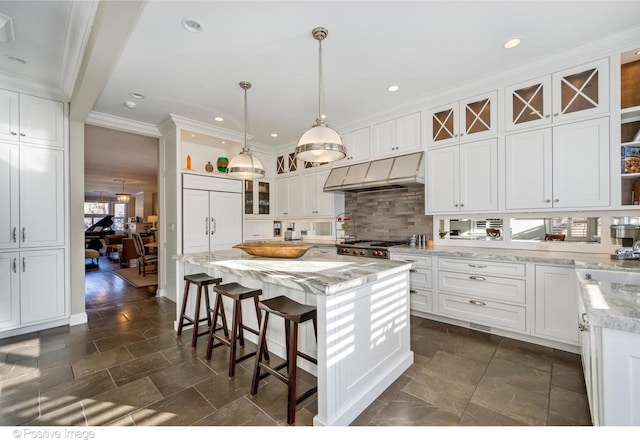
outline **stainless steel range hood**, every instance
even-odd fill
[[[330,173],[324,185],[324,192],[350,192],[369,191],[424,186],[423,152],[418,152],[405,155],[362,163],[333,168]]]

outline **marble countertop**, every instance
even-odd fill
[[[239,249],[230,249],[212,252],[176,255],[174,259],[210,269],[218,269],[222,272],[258,280],[267,283],[275,284],[319,295],[332,295],[373,282],[410,269],[410,263],[396,261],[344,256],[332,254],[328,257],[325,251],[310,249],[303,257],[292,259],[270,258],[252,256]]]
[[[423,246],[407,246],[394,246],[390,252],[409,253],[426,256],[430,255],[437,256],[467,258],[514,262],[526,262],[546,264],[573,266],[577,268],[586,268],[606,270],[635,271],[640,271],[640,260],[617,260],[611,259],[610,254],[573,252],[565,252],[541,250],[506,249],[491,248],[453,247],[439,246],[429,250]]]
[[[640,333],[640,285],[632,285],[580,279],[580,287],[589,325],[636,333]]]

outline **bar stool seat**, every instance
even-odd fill
[[[238,341],[241,347],[245,346],[244,333],[245,330],[259,336],[259,329],[261,322],[261,314],[258,307],[259,297],[262,293],[262,289],[254,289],[246,287],[234,282],[215,286],[214,290],[217,294],[213,311],[213,320],[215,323],[219,315],[224,316],[224,310],[223,297],[230,298],[233,302],[233,312],[231,326],[231,336],[225,331],[224,337],[216,333],[217,329],[212,326],[209,334],[206,359],[211,360],[213,348],[223,345],[230,348],[228,367],[228,375],[231,380],[235,377],[235,370],[236,364],[253,356],[256,355],[257,351],[246,353],[240,356],[237,355],[237,349]],[[242,314],[242,300],[253,299],[254,306],[257,319],[258,329],[254,329],[244,324]],[[265,344],[264,351],[265,359],[269,360],[269,355]]]
[[[317,392],[317,385],[297,396],[297,356],[317,365],[317,360],[309,355],[298,350],[298,325],[312,319],[314,329],[314,333],[317,342],[317,307],[299,303],[285,296],[278,296],[273,298],[264,300],[259,303],[259,308],[265,312],[261,326],[257,349],[260,354],[256,358],[251,387],[251,395],[257,394],[259,381],[268,375],[272,375],[286,384],[288,388],[287,421],[289,425],[295,423],[296,405]],[[266,335],[270,313],[283,318],[285,324],[286,360],[281,364],[273,367],[262,362],[262,356],[263,350],[266,346]],[[284,367],[288,367],[286,375],[280,372]],[[267,373],[261,373],[261,369],[265,369]]]
[[[222,282],[222,278],[214,278],[205,273],[198,273],[184,276],[185,285],[177,334],[179,336],[181,335],[185,322],[193,324],[192,348],[195,348],[197,344],[197,337],[208,334],[209,330],[199,333],[199,323],[207,321],[208,327],[211,327],[212,322],[210,314],[210,310],[209,285],[217,285]],[[192,284],[197,286],[197,295],[195,307],[194,316],[188,316],[186,313],[189,291]],[[207,318],[199,318],[200,314],[200,307],[204,289],[204,298],[207,311]],[[226,332],[226,317],[222,314],[223,327]]]

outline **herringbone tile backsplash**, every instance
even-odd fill
[[[399,189],[382,191],[351,193],[345,193],[345,209],[355,221],[356,239],[387,240],[408,240],[412,234],[426,234],[428,239],[432,238],[433,230],[433,217],[424,214],[425,210],[424,206],[425,198],[424,189],[403,188]]]

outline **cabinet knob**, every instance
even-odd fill
[[[548,113],[546,116],[545,114],[545,118],[550,118],[550,116]]]
[[[546,199],[545,202],[546,203],[550,203],[551,202],[550,199]]]
[[[15,136],[16,134],[17,136],[17,132],[13,131],[12,130],[11,135]]]
[[[454,207],[458,207],[459,205],[458,204],[454,204]]]
[[[556,116],[560,115],[557,113],[552,114],[555,116]]]
[[[559,199],[554,199],[555,204],[556,203],[559,202]]]
[[[27,135],[24,133],[20,133],[20,136],[24,137]]]

